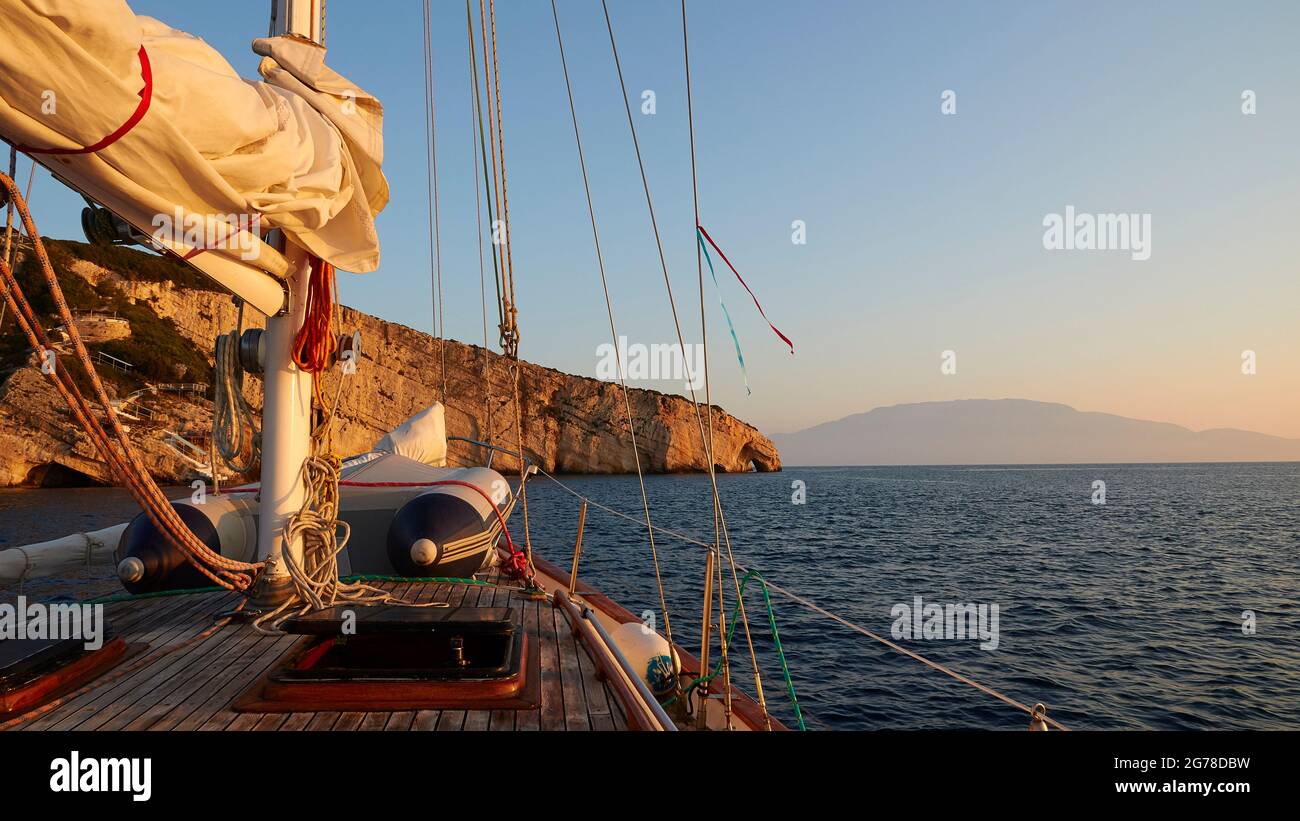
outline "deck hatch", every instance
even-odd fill
[[[15,639],[0,641],[0,719],[6,719],[33,709],[90,681],[118,662],[127,654],[128,646],[123,639],[114,635],[109,627],[105,624],[103,645],[94,650],[86,649],[84,641],[77,639],[50,640],[32,639]]]
[[[319,681],[330,680],[364,681],[429,680],[464,680],[506,678],[518,672],[520,642],[516,621],[510,608],[416,608],[382,605],[333,607],[285,621],[285,632],[316,636],[319,640],[297,658],[296,663],[273,672],[273,680]]]
[[[283,660],[236,700],[233,709],[240,712],[362,711],[440,709],[535,709],[540,706],[540,662],[515,607],[418,608],[383,605],[334,607],[286,620],[283,630],[303,636]]]

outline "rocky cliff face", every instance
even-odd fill
[[[363,452],[404,419],[437,400],[445,403],[448,435],[488,441],[514,451],[518,443],[510,361],[476,346],[436,338],[344,307],[342,329],[361,333],[362,349],[356,373],[345,376],[335,431],[335,451],[343,455]],[[518,363],[523,451],[548,472],[619,473],[635,470],[621,388],[616,384],[570,375],[522,361]],[[108,482],[105,467],[38,369],[29,365],[0,375],[0,486],[30,483],[62,484],[75,477]],[[148,308],[209,359],[215,336],[235,328],[238,312],[229,295],[125,276],[90,259],[70,261],[59,276],[78,276],[101,292],[116,288],[115,298]],[[687,399],[645,390],[632,390],[630,396],[644,468],[652,472],[684,472],[707,469],[695,409]],[[205,451],[204,435],[210,424],[210,399],[157,393],[140,400],[155,416],[131,422],[133,438],[161,482],[185,481],[195,475],[195,466],[164,441],[169,433],[179,433]],[[713,407],[715,463],[723,472],[780,470],[781,460],[773,443],[753,427]],[[452,463],[482,463],[482,449],[464,442],[449,443]],[[256,410],[261,406],[261,380],[249,376],[246,395]],[[499,454],[493,465],[503,469],[516,469],[516,460]],[[327,377],[327,392],[331,397],[340,372],[336,368]],[[0,335],[16,335],[17,329],[7,322]],[[442,361],[446,355],[446,395],[442,389]],[[262,325],[256,315],[246,318],[247,328]],[[93,250],[79,248],[79,253],[93,258]]]

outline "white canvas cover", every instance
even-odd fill
[[[379,245],[373,217],[387,204],[388,190],[382,171],[382,106],[324,65],[325,48],[296,36],[254,40],[262,81],[246,81],[205,41],[149,17],[135,15],[123,0],[0,0],[0,133],[70,183],[153,236],[156,216],[183,213],[212,224],[212,216],[260,216],[260,229],[281,228],[296,245],[344,270],[367,273],[378,267]],[[282,278],[289,268],[280,254],[245,233],[235,239],[205,235],[203,251],[186,241],[171,247],[264,310],[279,299],[281,288],[267,273]]]
[[[427,465],[437,467],[445,466],[447,462],[447,444],[444,407],[439,401],[412,416],[376,443],[372,450],[393,453],[410,458]]]
[[[0,582],[7,584],[17,583],[23,580],[55,575],[76,566],[101,565],[110,561],[128,522],[100,530],[74,534],[57,539],[29,545],[0,550]]]

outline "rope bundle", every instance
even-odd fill
[[[295,339],[291,358],[298,367],[311,374],[314,400],[320,417],[311,434],[312,453],[301,464],[300,476],[306,490],[302,505],[284,526],[285,544],[302,543],[302,564],[295,561],[291,551],[283,551],[282,558],[292,583],[293,594],[278,607],[254,620],[256,630],[269,622],[274,628],[290,617],[341,604],[394,604],[413,607],[448,607],[446,602],[411,603],[364,582],[342,582],[338,570],[338,557],[350,539],[350,525],[339,519],[341,459],[333,452],[333,423],[342,394],[343,380],[340,376],[332,402],[325,404],[321,387],[324,371],[330,366],[337,345],[333,327],[338,311],[334,266],[312,257],[305,320]]]
[[[244,372],[237,362],[241,334],[239,329],[217,337],[215,351],[213,417],[213,440],[217,453],[232,471],[241,474],[251,471],[258,460],[257,435],[255,417],[244,396]],[[243,308],[240,306],[241,326]]]
[[[335,269],[333,265],[317,257],[312,257],[310,265],[305,321],[295,337],[292,353],[292,360],[301,370],[317,375],[328,367],[337,348],[337,341],[332,331],[333,315],[336,305],[335,280]]]
[[[273,611],[260,616],[253,624],[257,629],[269,622],[274,627],[293,616],[327,608],[339,604],[393,604],[411,607],[449,607],[446,602],[410,602],[361,581],[345,582],[339,576],[337,558],[350,539],[350,525],[338,519],[341,461],[332,454],[314,453],[303,462],[302,471],[307,492],[303,505],[290,519],[285,528],[286,542],[301,538],[303,545],[303,562],[300,567],[287,551],[283,557],[294,587],[294,595]],[[492,543],[505,529],[504,519],[509,513],[509,506],[504,514],[497,508],[497,520],[485,533],[445,545],[451,548],[474,542]],[[449,480],[429,484],[463,484]],[[332,413],[320,427],[328,427]]]

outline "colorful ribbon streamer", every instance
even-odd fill
[[[697,229],[697,238],[713,279],[718,296],[719,303],[725,316],[735,349],[744,382],[748,395],[752,395],[752,391],[749,386],[746,367],[741,348],[731,317],[723,299],[712,261],[705,244],[702,229]]]
[[[704,228],[697,224],[697,230],[702,239],[707,241],[717,252],[749,293],[760,313],[773,331],[789,346],[791,354],[795,354],[793,344],[768,318],[757,298],[736,269],[727,258],[725,254],[712,239]]]

